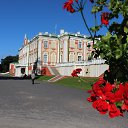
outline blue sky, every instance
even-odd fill
[[[65,10],[63,10],[63,3],[67,0],[0,0],[0,59],[5,57],[9,55],[17,55],[18,53],[18,49],[22,46],[25,34],[27,35],[28,39],[32,38],[40,32],[59,33],[60,29],[63,29],[68,32],[74,33],[80,31],[82,34],[89,35],[85,28],[80,14],[78,13],[73,14],[69,13]],[[89,22],[89,25],[91,25],[93,21],[93,18],[89,16],[89,11],[91,8],[90,3],[87,3],[85,11],[87,22]],[[56,27],[56,32],[55,29],[55,25]]]

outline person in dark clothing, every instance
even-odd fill
[[[34,70],[31,75],[32,83],[33,84],[34,84],[35,76]]]

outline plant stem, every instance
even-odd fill
[[[88,26],[83,13],[83,10],[81,8],[80,12],[83,19],[85,25],[92,39],[93,39],[93,36]]]
[[[97,25],[97,24],[96,17],[97,19],[96,13],[94,13],[95,25],[96,27]],[[95,38],[96,36],[96,30],[94,36]]]
[[[78,78],[85,83],[87,81],[84,80],[80,77]]]

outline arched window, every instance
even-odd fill
[[[51,63],[56,63],[56,54],[53,52],[51,55]]]
[[[69,62],[73,62],[75,57],[74,54],[74,52],[71,52],[69,55]]]

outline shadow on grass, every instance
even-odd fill
[[[4,76],[0,76],[0,80],[30,80],[32,78],[28,77],[29,78],[25,77],[27,78],[20,77],[16,77]]]

